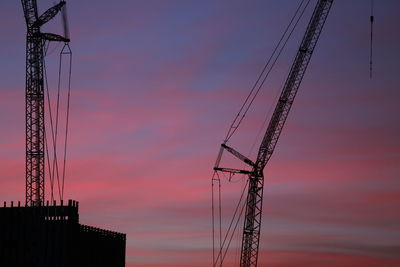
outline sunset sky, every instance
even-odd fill
[[[300,1],[296,0],[207,1],[195,0],[167,0],[71,1],[67,2],[73,55],[71,105],[65,198],[80,201],[80,223],[127,233],[126,266],[161,267],[203,267],[212,265],[211,192],[212,169],[220,145],[231,123]],[[375,1],[373,64],[373,79],[369,79],[370,0],[336,0],[334,4],[274,154],[265,170],[264,211],[260,247],[259,266],[273,267],[310,266],[365,266],[400,266],[400,33],[400,2],[395,0]],[[0,31],[1,37],[0,64],[0,201],[25,201],[25,42],[26,26],[20,1],[3,1],[0,5]],[[308,10],[238,132],[228,144],[254,160],[265,126],[264,120],[283,84],[316,1],[312,0]],[[231,183],[222,176],[222,204],[223,228],[227,227],[244,183],[244,177],[235,176]],[[48,57],[48,70],[51,94],[55,96],[58,55],[63,44],[51,44]],[[237,247],[239,243],[240,232],[234,239],[225,266],[237,266]],[[44,27],[43,31],[62,33],[61,16]],[[39,9],[43,11],[53,5],[54,0],[38,0]],[[224,157],[223,164],[235,163]]]

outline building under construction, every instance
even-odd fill
[[[4,203],[4,207],[0,208],[0,266],[5,267],[83,267],[95,266],[100,267],[121,267],[125,266],[125,248],[126,238],[125,234],[114,232],[79,224],[78,202],[69,200],[67,205],[48,202],[44,205],[29,207]]]
[[[64,47],[60,55],[67,54],[72,60],[72,53],[69,47],[69,37],[64,0],[59,2],[39,16],[37,5],[37,0],[21,0],[27,27],[26,50],[26,92],[25,96],[26,120],[26,198],[23,206],[18,202],[4,203],[0,209],[0,267],[85,267],[94,266],[121,267],[125,266],[126,235],[89,226],[79,224],[78,202],[69,200],[67,204],[63,202],[67,131],[65,137],[64,166],[62,172],[62,191],[59,186],[60,200],[57,205],[53,192],[53,187],[55,179],[55,173],[59,174],[55,149],[57,142],[57,130],[51,124],[51,132],[46,132],[45,125],[45,97],[47,84],[44,58],[50,42],[64,42]],[[41,27],[61,12],[63,16],[64,32],[63,36],[52,33],[41,33]],[[46,181],[51,183],[50,201],[45,200],[45,162],[47,158],[50,179]],[[54,154],[53,169],[50,168],[49,148],[54,148]],[[68,105],[69,101],[70,80],[68,91]],[[52,138],[53,144],[46,144]],[[68,108],[66,130],[68,128]],[[59,121],[55,121],[56,128]]]

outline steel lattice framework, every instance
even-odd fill
[[[36,206],[44,202],[45,194],[44,188],[45,184],[44,179],[45,174],[44,163],[45,134],[44,111],[44,74],[43,76],[44,45],[46,41],[52,41],[69,42],[69,39],[63,37],[52,33],[41,33],[40,28],[54,17],[61,9],[65,5],[65,1],[62,1],[46,11],[39,18],[38,13],[36,0],[21,0],[27,27],[26,50],[26,204],[29,206]]]
[[[249,159],[225,144],[222,145],[222,149],[226,150],[252,167],[251,171],[215,167],[214,170],[232,173],[243,173],[249,175],[249,184],[246,202],[246,206],[242,241],[240,267],[257,267],[260,236],[262,211],[264,182],[264,176],[263,171],[274,150],[302,80],[330,10],[334,0],[318,0],[296,56],[288,76],[284,85],[280,96],[259,149],[257,159],[254,163]]]

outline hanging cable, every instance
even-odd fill
[[[47,52],[49,47],[49,43],[51,42],[48,42],[44,41],[44,46],[43,44],[44,50],[44,55],[47,56]]]
[[[212,238],[213,256],[213,266],[215,262],[215,229],[214,208],[214,181],[215,173],[216,173],[215,171],[211,181],[211,185],[212,201],[211,210],[212,208]]]
[[[48,141],[45,133],[45,142],[47,158],[49,169],[50,182],[51,192],[51,201],[55,200],[54,199],[54,184],[57,179],[57,186],[60,200],[63,200],[64,195],[65,175],[67,155],[67,145],[69,122],[70,100],[71,83],[72,63],[72,52],[68,43],[65,43],[60,53],[59,60],[59,66],[57,90],[56,112],[55,119],[53,116],[52,108],[47,77],[46,67],[45,60],[43,60],[45,84],[46,88],[47,103],[50,117],[49,119],[51,132],[52,142],[52,152],[53,156],[52,161],[52,166],[50,163],[50,159],[48,145]],[[57,146],[59,122],[60,106],[61,86],[61,82],[63,59],[64,54],[69,56],[68,78],[67,85],[67,101],[66,120],[64,144],[64,149],[62,171],[62,179],[60,182],[60,175],[58,159],[57,152]],[[47,51],[49,46],[47,45],[45,50]]]
[[[221,182],[218,176],[218,182],[219,181],[218,185],[218,189],[219,205],[219,236],[220,250],[222,250],[222,207],[221,190]],[[220,262],[220,266],[222,267],[222,259]],[[218,175],[218,171],[217,174]]]
[[[274,60],[273,59],[291,27],[292,27],[293,23],[298,15],[305,1],[306,0],[302,0],[299,5],[285,30],[270,56],[261,72],[245,100],[234,120],[232,123],[224,140],[224,144],[227,143],[232,136],[236,131],[246,115],[248,111],[266,80],[275,65],[292,34],[298,23],[305,11],[311,0],[308,0],[293,27],[279,51],[278,54]],[[270,67],[266,73],[266,71],[269,64]],[[273,61],[272,65],[270,65],[272,59]],[[262,78],[261,85],[259,83]],[[262,79],[263,75],[265,77]],[[259,88],[255,91],[257,87]]]
[[[44,134],[45,144],[45,150],[47,162],[48,170],[49,170],[49,174],[51,173],[50,164],[50,159],[48,151],[48,145],[47,141],[46,130]],[[50,177],[50,186],[51,190],[50,193],[50,197],[51,201],[50,202],[52,203],[54,199],[54,191],[53,186],[54,188],[54,182],[51,175],[49,175]]]
[[[236,230],[241,218],[242,218],[243,212],[245,209],[245,203],[243,203],[241,210],[237,218],[237,220],[235,224],[234,228],[231,234],[229,241],[227,245],[223,256],[221,260],[221,262],[223,262],[225,258],[229,248],[235,232],[236,232]],[[222,266],[222,263],[221,264]]]
[[[228,245],[226,248],[225,247],[226,242],[229,235],[231,234],[230,241],[232,237],[231,230],[232,231],[234,231],[232,233],[234,233],[237,227],[238,221],[239,221],[241,217],[242,211],[240,212],[238,216],[237,216],[239,209],[242,204],[243,198],[245,194],[248,184],[248,180],[246,180],[246,183],[243,189],[239,200],[234,212],[234,214],[232,218],[228,228],[221,246],[222,248],[220,249],[216,259],[215,259],[213,267],[214,266],[215,267],[219,260],[222,263],[221,261],[223,261],[224,257],[222,254],[226,255],[226,252],[229,247],[230,242],[229,240]],[[232,229],[233,223],[234,225],[235,220],[237,221],[233,230]],[[226,250],[223,254],[223,252],[224,247],[225,248]],[[243,210],[243,206],[242,209],[240,210]]]
[[[241,233],[240,231],[236,231],[236,243],[235,258],[235,262],[234,266],[238,266],[238,262],[240,261],[241,252],[240,254],[241,246],[241,241],[242,241],[240,237],[241,237]],[[242,187],[246,187],[245,180],[242,180]],[[245,205],[245,204],[246,203],[242,204]]]
[[[48,82],[47,75],[47,71],[45,59],[43,57],[43,66],[45,83],[45,87],[47,99],[47,105],[49,110],[51,134],[52,137],[53,147],[54,150],[54,130],[52,114],[52,110],[50,98]],[[54,199],[54,176],[50,166],[50,156],[48,148],[48,141],[46,133],[46,126],[45,128],[45,135],[44,133],[45,141],[46,151],[48,163],[49,174],[51,191],[51,201],[55,200]],[[45,50],[46,52],[49,46],[48,44]],[[45,56],[48,56],[47,55],[45,52]]]
[[[218,211],[219,231],[219,252],[222,248],[222,229],[221,202],[221,183],[220,178],[217,172],[215,170],[212,179],[212,220],[213,240],[213,265],[215,265],[216,264],[215,259],[215,209],[214,205],[215,201],[214,196],[215,192],[214,187],[214,182],[217,182],[218,186]]]
[[[60,47],[60,43],[58,42],[56,42],[56,45],[55,43],[51,49],[50,48],[50,43],[52,42],[45,42],[47,43],[47,47],[46,45],[44,52],[45,50],[45,55],[48,56],[52,55],[55,51],[58,51]]]
[[[68,43],[65,43],[60,53],[59,58],[59,67],[57,93],[56,115],[55,140],[55,148],[53,162],[53,175],[56,174],[60,200],[63,200],[64,194],[65,176],[65,172],[67,149],[67,141],[69,121],[70,96],[71,82],[72,58],[72,52]],[[56,149],[58,141],[58,132],[60,108],[60,102],[62,71],[63,59],[64,55],[69,55],[69,62],[67,88],[67,102],[66,121],[64,143],[64,150],[62,170],[62,176],[60,179],[60,173],[59,169],[57,153]]]
[[[370,79],[372,79],[373,61],[373,32],[374,14],[374,2],[375,1],[371,0],[371,6],[370,23]]]
[[[65,131],[64,146],[64,155],[63,160],[62,179],[62,184],[61,199],[65,198],[64,197],[65,174],[66,167],[67,151],[68,132],[69,126],[69,122],[70,102],[71,82],[72,64],[72,52],[68,43],[64,43],[66,44],[63,46],[68,48],[68,51],[63,53],[65,54],[69,55],[69,63],[68,84],[67,100],[66,121]],[[63,47],[62,53],[64,51]]]
[[[58,78],[57,91],[56,112],[55,124],[54,141],[54,147],[53,168],[53,174],[55,173],[56,174],[58,189],[59,193],[60,201],[62,200],[62,188],[61,190],[59,171],[57,154],[58,134],[59,111],[60,105],[60,101],[61,81],[62,65],[63,53],[65,48],[65,44],[59,55],[59,63]]]

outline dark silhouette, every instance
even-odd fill
[[[65,207],[62,200],[57,207],[56,201],[45,203],[45,155],[48,154],[45,127],[45,84],[46,76],[44,60],[47,42],[64,42],[69,51],[65,52],[63,47],[61,54],[70,54],[69,45],[68,28],[66,24],[65,1],[63,0],[53,6],[39,16],[36,0],[21,0],[27,27],[26,48],[26,169],[26,197],[25,206],[21,206],[19,201],[17,206],[4,204],[0,209],[0,267],[85,267],[94,266],[121,267],[125,266],[126,234],[114,232],[79,224],[78,202],[70,200]],[[41,27],[55,17],[59,12],[63,12],[64,30],[64,36],[41,32]],[[58,189],[63,200],[65,168],[65,153],[62,181],[62,189]],[[58,118],[56,118],[56,133],[47,134],[53,138],[54,145],[57,143],[57,134]],[[54,199],[53,186],[51,186],[51,199]],[[54,150],[54,162],[57,163],[56,154]],[[66,140],[65,142],[64,154],[66,150]],[[68,130],[68,116],[66,125]],[[57,179],[59,178],[57,165]]]
[[[316,5],[285,83],[278,101],[259,148],[257,157],[254,162],[243,155],[234,149],[226,145],[230,138],[236,131],[269,74],[266,70],[269,65],[273,67],[277,58],[285,45],[287,40],[284,43],[274,62],[270,65],[272,57],[267,62],[263,70],[241,108],[230,128],[218,155],[214,170],[216,172],[226,172],[232,175],[238,173],[248,175],[247,199],[245,201],[244,224],[242,236],[240,267],[256,267],[258,262],[259,247],[262,216],[263,195],[264,183],[264,169],[273,153],[305,73],[334,0],[319,0]],[[222,154],[226,150],[245,163],[252,169],[251,171],[238,169],[227,168],[223,168],[219,166]],[[236,208],[235,214],[221,247],[219,253],[215,256],[215,230],[213,221],[213,265],[222,264],[228,248],[224,248],[225,252],[223,252],[222,247],[227,239],[232,223],[236,216],[240,202]],[[308,3],[305,6],[298,17],[297,21],[294,20],[301,7],[303,2],[302,1],[296,13],[274,51],[273,57],[290,27],[292,29],[286,38],[289,38],[306,8]],[[218,176],[215,172],[212,181],[218,181]],[[212,212],[214,217],[214,203],[213,201]],[[227,247],[229,247],[230,241],[233,235],[227,243]],[[239,214],[243,212],[242,208]]]
[[[69,200],[68,205],[61,203],[57,206],[55,202],[50,205],[30,206],[12,205],[7,207],[6,203],[0,209],[0,267],[87,267],[91,266],[102,267],[125,267],[125,254],[126,234],[114,232],[79,224],[78,202]]]

